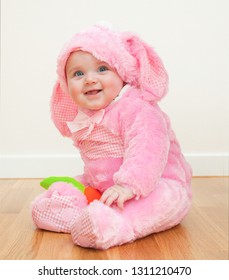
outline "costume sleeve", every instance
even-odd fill
[[[153,106],[140,100],[139,102],[134,104],[129,103],[131,108],[126,107],[124,112],[121,115],[120,121],[125,150],[123,163],[118,172],[115,173],[113,178],[114,183],[132,189],[137,198],[141,196],[147,196],[155,187],[162,174],[168,159],[169,143],[169,134],[166,121],[161,111],[157,106]]]

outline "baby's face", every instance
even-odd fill
[[[79,106],[88,109],[93,110],[97,110],[102,109],[106,107],[116,98],[123,86],[123,81],[114,69],[109,66],[108,64],[97,59],[91,54],[87,52],[81,51],[76,51],[71,54],[68,59],[66,65],[66,73],[68,89],[71,96],[75,103]]]

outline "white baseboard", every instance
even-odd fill
[[[83,173],[83,163],[81,159],[79,154],[76,155],[20,155],[0,156],[0,178],[42,178],[50,176],[74,176]],[[228,165],[229,159],[229,153],[198,153],[192,154],[185,154],[187,161],[191,164],[193,171],[193,176],[229,176],[229,169]]]
[[[0,156],[0,178],[43,178],[51,176],[73,176],[83,173],[83,163],[81,159],[79,154],[77,155],[22,155]]]
[[[185,154],[185,157],[190,164],[193,170],[193,176],[229,176],[229,153],[192,153],[188,154]]]

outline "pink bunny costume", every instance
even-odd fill
[[[71,137],[75,146],[79,149],[85,165],[83,175],[76,177],[83,184],[92,186],[102,192],[115,184],[131,189],[136,197],[126,202],[123,211],[115,205],[109,207],[96,200],[87,205],[84,195],[72,186],[64,183],[54,184],[49,190],[38,197],[33,204],[32,216],[37,227],[54,231],[71,233],[74,243],[83,247],[89,247],[103,249],[133,241],[150,234],[168,229],[180,223],[189,211],[191,204],[191,169],[181,153],[181,149],[170,124],[169,119],[157,104],[166,94],[168,81],[167,74],[160,59],[151,47],[134,34],[125,32],[118,32],[105,27],[95,25],[75,35],[65,46],[59,56],[57,69],[58,79],[54,89],[51,104],[52,118],[56,126],[63,136]],[[65,67],[67,59],[72,52],[79,50],[87,51],[99,60],[104,61],[115,68],[126,85],[122,90],[117,99],[104,109],[96,111],[82,110],[72,100],[68,92],[65,74]]]

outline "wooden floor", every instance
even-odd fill
[[[73,245],[70,234],[60,234],[46,231],[38,230],[34,227],[31,219],[30,210],[31,201],[43,190],[39,187],[39,179],[20,179],[16,180],[6,179],[0,180],[0,260],[15,260],[20,259],[25,260],[38,259],[47,260],[58,259],[62,260],[73,259],[124,260],[122,259],[137,260],[147,260],[151,259],[164,260],[178,259],[209,260],[220,260],[229,258],[228,249],[228,177],[217,177],[213,178],[193,178],[193,205],[191,211],[181,224],[170,230],[160,233],[151,235],[133,243],[109,249],[105,251],[81,248]]]

